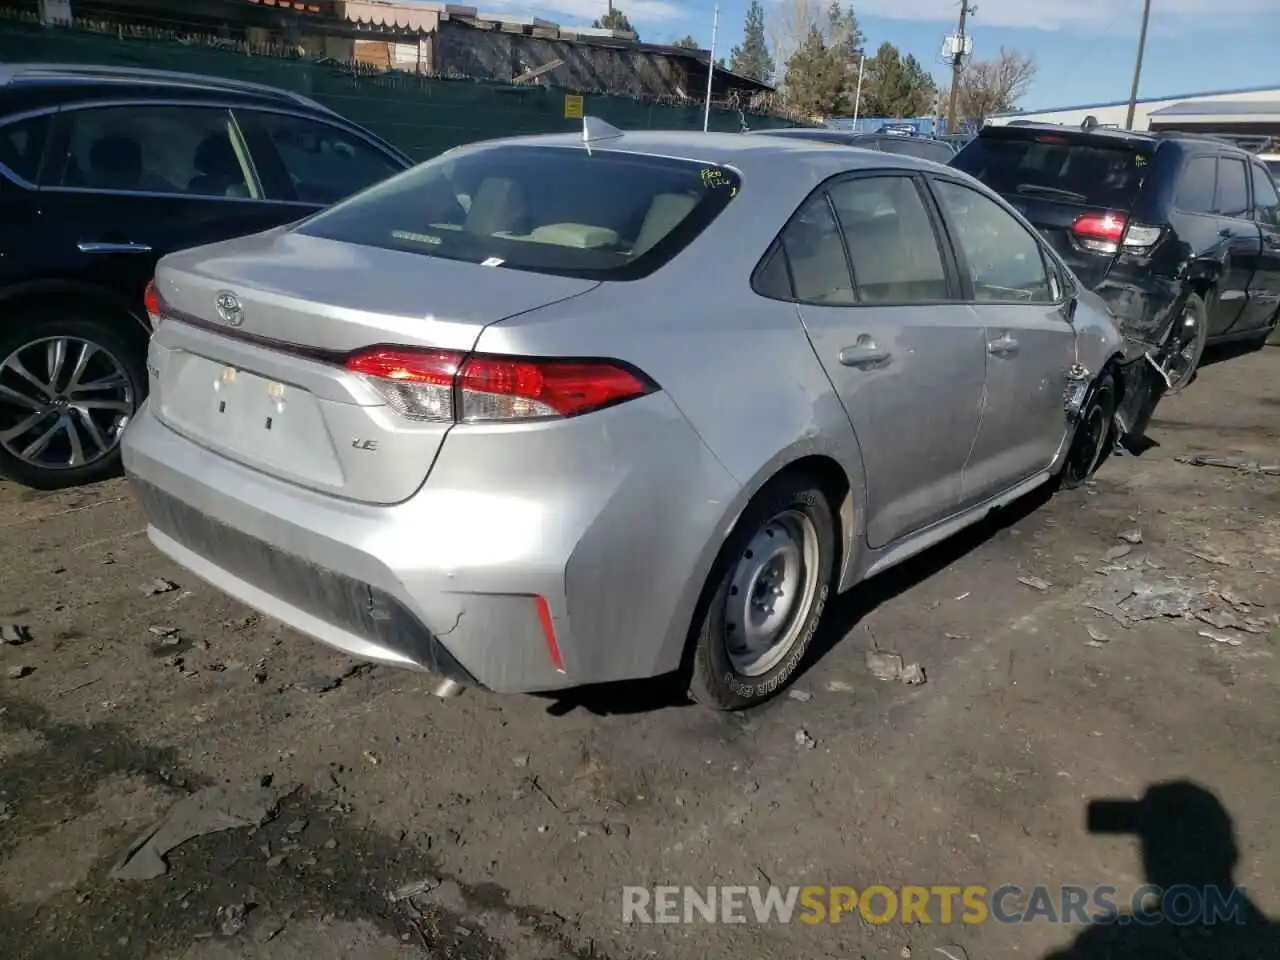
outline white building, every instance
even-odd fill
[[[1207,110],[1214,110],[1219,105],[1252,103],[1273,104],[1280,99],[1280,86],[1272,86],[1192,94],[1171,97],[1139,99],[1136,104],[1133,127],[1137,131],[1150,130],[1153,114],[1171,107],[1177,106],[1188,115],[1195,103],[1204,103]],[[1088,116],[1094,116],[1100,125],[1124,127],[1128,108],[1127,100],[1108,103],[1094,103],[1048,110],[996,115],[987,119],[989,124],[1002,125],[1014,120],[1022,120],[1080,126]],[[1232,113],[1223,112],[1222,121],[1232,123],[1232,114],[1238,115],[1241,107],[1233,106],[1226,108]],[[1213,127],[1212,117],[1198,116],[1198,123]]]

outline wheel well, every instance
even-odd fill
[[[110,318],[119,325],[121,334],[147,336],[151,333],[145,323],[108,293],[95,291],[91,288],[61,287],[39,287],[33,289],[23,290],[5,297],[0,297],[0,305],[6,314],[12,314],[25,309],[45,309],[72,306],[88,306]]]
[[[853,531],[844,529],[845,521],[841,508],[851,489],[850,481],[843,467],[834,459],[825,455],[808,455],[789,464],[774,477],[786,474],[802,474],[815,480],[827,498],[836,526],[834,540],[836,554],[833,560],[833,569],[839,576],[844,568],[846,545]]]
[[[1209,277],[1198,277],[1189,281],[1188,285],[1192,293],[1196,294],[1207,305],[1209,300],[1216,285],[1216,280]]]

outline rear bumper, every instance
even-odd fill
[[[737,485],[705,448],[668,397],[659,393],[588,417],[549,426],[456,429],[445,442],[428,483],[408,501],[390,506],[359,504],[299,488],[208,451],[160,423],[144,405],[122,441],[124,463],[149,521],[149,536],[156,547],[215,587],[316,640],[362,659],[417,669],[502,692],[545,691],[598,682],[653,676],[677,668],[693,608]],[[545,599],[563,669],[554,662],[537,599]]]

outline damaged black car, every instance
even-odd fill
[[[1190,384],[1207,345],[1236,340],[1262,345],[1280,318],[1280,196],[1268,170],[1258,159],[1226,140],[1194,134],[1143,134],[1099,127],[1089,120],[1080,128],[1025,122],[985,127],[950,163],[999,192],[1039,229],[1084,285],[1105,300],[1125,341],[1124,397],[1115,419],[1121,437],[1140,438],[1160,396]]]

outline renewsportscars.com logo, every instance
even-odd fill
[[[1245,922],[1247,900],[1243,888],[1143,885],[1123,896],[1115,886],[1037,886],[1026,888],[1008,884],[993,888],[975,885],[890,886],[874,885],[861,889],[845,886],[715,886],[622,887],[622,920],[630,924],[754,923],[759,924],[835,924],[855,917],[867,923],[940,924],[1020,923],[1149,925],[1163,923],[1182,925]]]

